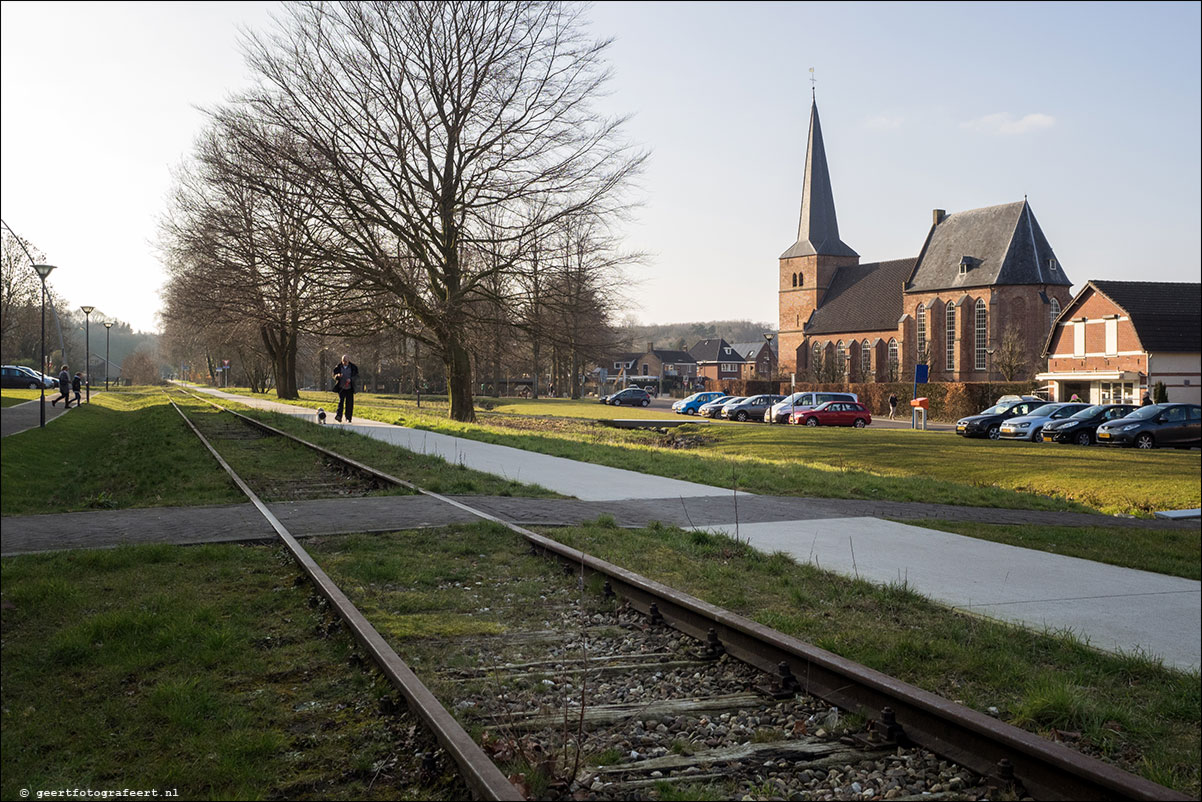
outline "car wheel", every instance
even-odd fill
[[[861,418],[857,418],[854,423],[854,428],[865,428],[867,424],[865,420]]]
[[[695,416],[697,414],[697,410],[693,409],[686,409],[686,414]]]
[[[746,411],[739,411],[736,416],[736,419],[741,422],[746,422],[748,418]]]
[[[649,406],[650,402],[650,400],[648,399],[644,399],[641,403],[642,406],[645,407]]]
[[[1074,441],[1077,445],[1084,446],[1089,446],[1092,442],[1092,434],[1088,431],[1083,431],[1076,434]]]
[[[1034,442],[1039,442],[1041,438],[1042,431],[1042,427],[1038,427],[1032,432],[1031,439]]]
[[[805,425],[812,427],[815,427],[819,425],[818,419],[814,417],[810,417],[805,420]]]
[[[990,440],[995,440],[995,441],[1000,439],[1000,426],[996,425],[992,425],[988,430],[987,435]]]
[[[1153,436],[1148,433],[1143,433],[1138,435],[1135,441],[1136,448],[1144,449],[1151,449],[1155,447],[1155,442]]]
[[[39,389],[37,384],[35,383],[31,383],[28,385],[28,389],[33,390]]]

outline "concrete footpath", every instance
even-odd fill
[[[1202,585],[1197,581],[1119,567],[871,518],[834,519],[764,523],[740,523],[737,536],[764,552],[785,552],[802,562],[882,584],[900,584],[951,607],[1044,630],[1072,633],[1097,648],[1128,653],[1139,651],[1161,657],[1169,666],[1198,669],[1202,623]],[[734,537],[737,527],[729,524],[699,528],[721,531]]]

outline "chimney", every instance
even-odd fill
[[[647,345],[647,353],[652,353],[654,350],[654,343],[650,341]]]
[[[933,225],[937,226],[939,224],[946,218],[946,211],[942,209],[933,209],[932,216]]]

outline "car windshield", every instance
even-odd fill
[[[1011,403],[999,403],[979,413],[981,415],[989,415],[1005,413],[1012,405]]]
[[[744,397],[733,397],[726,403],[729,405],[740,403],[746,400]]]
[[[1163,407],[1159,405],[1152,405],[1141,407],[1127,415],[1125,419],[1145,420],[1155,417],[1163,411]]]
[[[1095,405],[1084,408],[1069,416],[1074,419],[1085,420],[1100,414],[1106,409],[1106,405]]]
[[[719,404],[723,404],[733,399],[729,396],[721,396],[708,403],[715,405]]]

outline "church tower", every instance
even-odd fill
[[[797,370],[797,348],[804,342],[804,327],[813,312],[819,305],[837,270],[841,267],[859,264],[859,255],[839,239],[835,208],[817,108],[812,102],[799,226],[796,242],[779,257],[779,365],[782,372],[789,373]]]

